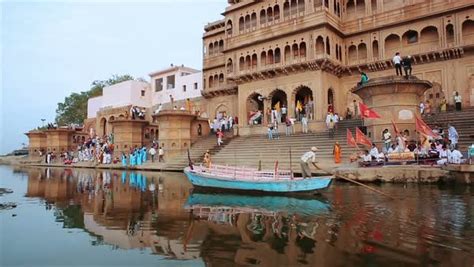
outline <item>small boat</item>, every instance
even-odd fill
[[[230,191],[253,192],[262,192],[272,194],[312,193],[327,188],[331,182],[334,176],[324,176],[305,178],[293,176],[291,171],[279,170],[275,167],[275,171],[260,171],[254,168],[250,168],[216,165],[212,165],[210,169],[203,166],[197,166],[187,167],[183,170],[185,174],[194,187],[218,190]]]
[[[294,197],[278,196],[267,196],[269,195],[259,196],[226,194],[192,193],[188,198],[184,209],[202,211],[203,209],[214,210],[220,211],[232,209],[235,212],[239,213],[258,212],[264,214],[272,214],[276,212],[284,212],[290,214],[297,214],[303,216],[312,216],[322,214],[326,214],[330,212],[330,206],[327,200],[320,198],[316,198],[307,199]]]

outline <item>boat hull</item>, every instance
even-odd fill
[[[237,209],[242,208],[251,208],[263,211],[272,212],[286,212],[290,214],[309,215],[313,216],[317,214],[322,214],[329,213],[330,207],[327,200],[315,198],[307,199],[297,198],[282,196],[270,196],[266,195],[262,196],[237,195],[231,194],[218,194],[194,193],[188,197],[185,207],[189,209],[205,207],[215,207],[223,209],[228,207]]]
[[[261,192],[273,194],[284,194],[307,193],[313,193],[327,188],[330,184],[332,180],[332,176],[314,177],[303,179],[283,179],[260,181],[229,179],[223,179],[204,173],[198,173],[186,168],[184,171],[189,181],[196,187],[222,191],[247,192],[252,192],[256,193]]]

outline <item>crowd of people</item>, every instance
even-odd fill
[[[401,132],[396,135],[394,140],[388,129],[384,130],[382,137],[382,142],[383,146],[380,150],[375,143],[372,145],[371,149],[359,153],[358,158],[362,159],[362,165],[369,165],[373,162],[389,162],[393,160],[413,159],[422,160],[428,160],[432,164],[442,165],[447,163],[458,164],[464,162],[463,156],[458,147],[459,134],[453,125],[448,125],[448,129],[446,134],[439,126],[434,127],[433,132],[437,134],[437,138],[422,136],[422,141],[417,142],[413,141],[408,142],[408,132]],[[400,158],[400,154],[409,156]],[[351,162],[357,158],[355,157],[351,157]]]

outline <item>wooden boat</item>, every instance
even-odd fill
[[[185,205],[185,209],[202,212],[218,212],[231,211],[234,213],[258,213],[272,215],[275,213],[282,212],[289,214],[297,214],[301,216],[311,216],[330,213],[330,206],[328,201],[322,198],[303,198],[280,196],[267,196],[269,195],[259,196],[228,194],[191,193]]]
[[[297,177],[293,177],[292,172],[288,171],[275,169],[275,171],[259,171],[254,168],[248,168],[217,165],[212,165],[210,169],[203,166],[185,167],[184,172],[189,180],[195,187],[200,188],[215,189],[229,191],[260,192],[276,194],[310,193],[327,188],[331,182],[334,176],[324,176],[307,178]]]

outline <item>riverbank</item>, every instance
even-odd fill
[[[324,166],[324,171],[314,171],[313,174],[318,175],[322,175],[326,173],[325,171],[332,172],[339,176],[343,176],[353,180],[365,183],[418,183],[422,184],[445,183],[455,182],[465,184],[471,183],[472,179],[464,174],[463,179],[459,179],[457,172],[459,168],[447,167],[449,168],[442,168],[435,166],[419,166],[415,165],[387,166],[364,168],[359,167],[355,164],[336,165],[329,162],[320,162],[318,165]],[[168,168],[166,163],[161,163],[157,162],[153,163],[149,162],[139,166],[129,167],[125,167],[120,164],[98,164],[91,162],[83,162],[67,165],[60,163],[46,164],[39,159],[34,160],[23,157],[12,157],[0,157],[0,164],[13,165],[31,167],[76,168],[99,169],[121,170],[140,171],[151,171],[182,172],[183,170],[179,168]],[[471,177],[474,172],[474,168],[468,164],[467,167],[460,168],[464,171],[469,170]],[[294,170],[295,175],[302,175],[298,170]]]

